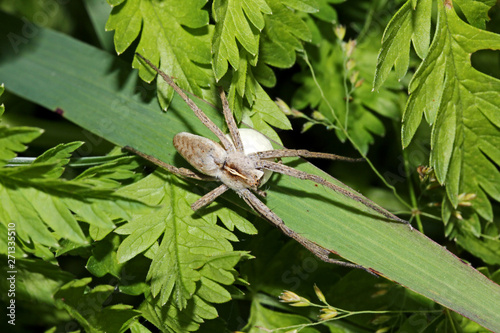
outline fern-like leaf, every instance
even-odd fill
[[[87,332],[126,332],[133,319],[141,313],[133,308],[131,305],[117,304],[105,307],[103,305],[104,301],[113,293],[115,287],[110,285],[99,285],[91,288],[87,285],[91,282],[91,278],[86,278],[79,280],[74,280],[64,285],[58,290],[54,296],[59,305],[70,313]]]
[[[214,103],[214,94],[207,89],[213,84],[210,71],[206,67],[211,63],[210,42],[212,33],[208,26],[208,13],[201,8],[205,5],[206,0],[178,0],[166,2],[162,1],[136,0],[125,0],[118,5],[114,7],[106,26],[106,30],[115,30],[115,46],[118,53],[122,53],[140,36],[137,50],[165,72],[176,78],[177,84],[182,88],[208,100]],[[169,104],[174,93],[172,88],[162,81],[158,82],[160,101],[165,110]],[[133,63],[133,67],[139,69],[139,74],[146,82],[151,82],[156,74],[151,69],[146,67],[136,58]]]
[[[120,262],[126,261],[147,250],[147,255],[153,259],[147,277],[151,282],[151,292],[160,306],[175,307],[177,312],[186,311],[194,303],[204,303],[210,313],[216,310],[208,303],[222,303],[230,300],[230,295],[221,285],[228,285],[234,282],[233,266],[243,257],[247,256],[244,252],[233,251],[229,241],[237,241],[236,235],[217,225],[218,218],[231,230],[235,227],[246,233],[256,233],[256,229],[247,221],[226,209],[217,209],[213,212],[196,216],[189,206],[200,197],[187,190],[185,183],[174,176],[156,172],[142,180],[119,191],[119,193],[126,196],[135,194],[136,198],[158,208],[146,214],[137,214],[128,222],[117,229],[116,233],[128,235],[118,248],[117,257]]]
[[[367,39],[356,47],[351,59],[356,62],[356,67],[349,71],[345,65],[345,53],[337,41],[330,41],[325,39],[320,44],[318,49],[309,48],[308,52],[311,56],[310,61],[314,75],[308,73],[309,68],[295,78],[304,86],[293,95],[292,104],[296,109],[302,109],[308,106],[319,111],[332,124],[329,129],[344,127],[350,137],[363,153],[367,152],[370,144],[374,143],[374,135],[385,135],[385,129],[378,115],[389,117],[393,119],[399,119],[398,98],[394,92],[383,88],[375,95],[367,83],[373,76],[374,57],[376,50],[373,39]],[[345,85],[350,83],[344,81],[344,76],[351,76],[356,70],[359,74],[358,78],[359,86],[354,89],[347,110],[345,89]],[[336,129],[336,133],[341,141],[347,140],[344,131]],[[398,88],[398,82],[392,77],[389,82],[391,87]]]
[[[385,80],[394,66],[398,78],[402,78],[406,73],[409,65],[410,47],[410,43],[413,43],[414,48],[418,56],[423,59],[427,54],[429,46],[432,8],[432,0],[422,0],[417,2],[415,7],[412,0],[408,0],[394,16],[385,29],[382,39],[382,47],[378,56],[375,77],[373,83],[373,89],[378,90]]]
[[[110,230],[114,228],[113,218],[129,218],[129,212],[146,206],[139,202],[123,197],[115,195],[113,189],[96,187],[82,181],[61,179],[64,168],[69,161],[70,154],[80,146],[82,142],[75,142],[60,145],[47,151],[35,160],[32,164],[14,167],[5,167],[0,169],[0,198],[2,205],[0,212],[0,221],[6,225],[12,221],[18,225],[17,232],[20,238],[27,243],[35,242],[45,246],[57,247],[59,239],[64,238],[81,244],[88,243],[77,220],[82,220],[98,228]],[[17,151],[25,150],[24,144],[41,133],[40,129],[12,128],[2,126],[0,132],[5,133],[2,156],[9,157]]]
[[[488,13],[492,6],[494,6],[497,1],[495,0],[455,0],[454,3],[458,5],[464,14],[470,24],[476,27],[481,29],[485,29],[485,23],[490,20]]]
[[[259,33],[264,27],[264,20],[263,13],[268,14],[272,13],[271,9],[264,0],[215,0],[213,4],[213,15],[216,22],[213,43],[213,53],[212,64],[214,73],[217,80],[221,79],[227,71],[229,62],[234,69],[238,71],[240,57],[237,42],[237,40],[249,54],[256,59],[258,55],[259,47]]]
[[[493,220],[493,211],[487,195],[500,202],[500,174],[497,169],[500,164],[500,116],[500,81],[477,71],[471,66],[470,57],[472,53],[482,49],[500,49],[500,36],[468,25],[459,18],[450,3],[439,4],[436,33],[428,55],[416,72],[410,84],[410,95],[404,115],[402,133],[404,147],[409,144],[421,121],[423,115],[432,128],[430,163],[434,169],[439,183],[445,184],[450,207],[445,202],[443,216],[447,223],[452,212],[458,209],[465,192],[477,197],[470,202],[475,212],[488,221]],[[464,219],[448,225],[448,229],[456,227],[463,233],[479,237],[483,231],[477,215],[473,214]]]
[[[18,152],[23,152],[27,148],[26,144],[32,141],[43,133],[42,129],[30,127],[14,127],[12,128],[4,125],[0,125],[0,167],[4,166],[8,161],[16,156]],[[0,118],[6,109],[2,103],[0,106]],[[4,91],[4,87],[3,83],[0,87],[0,97]]]

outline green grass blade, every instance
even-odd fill
[[[185,165],[176,153],[172,145],[172,136],[181,131],[187,131],[213,138],[178,97],[174,98],[171,109],[166,113],[162,113],[154,99],[143,99],[137,91],[146,92],[150,87],[138,81],[136,72],[129,70],[130,65],[107,53],[77,41],[64,35],[40,28],[28,38],[23,32],[23,22],[0,13],[0,47],[2,51],[0,58],[0,79],[9,91],[53,110],[62,110],[64,117],[120,146],[129,145],[175,165]],[[330,249],[347,259],[377,271],[382,275],[468,317],[493,331],[500,331],[500,287],[442,247],[415,230],[411,231],[407,226],[386,221],[356,202],[309,182],[283,177],[271,182],[266,202],[293,230]],[[316,173],[336,182],[308,163],[296,161],[289,164],[307,172]],[[220,112],[205,105],[201,105],[207,113],[217,124],[221,124]],[[12,44],[12,36],[26,39],[25,43]],[[234,204],[244,205],[235,198]]]

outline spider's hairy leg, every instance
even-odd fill
[[[236,149],[236,151],[242,152],[244,151],[243,144],[239,131],[232,112],[229,107],[229,104],[223,89],[222,87],[219,87],[219,91],[222,104],[223,108],[223,112],[225,119],[227,125],[232,139]]]
[[[212,120],[206,116],[204,112],[186,95],[186,93],[175,84],[171,77],[166,74],[153,64],[147,59],[139,53],[135,54],[145,62],[155,71],[173,88],[175,92],[179,94],[184,101],[185,101],[195,114],[205,126],[215,134],[222,144],[226,150],[230,151],[234,151],[235,149],[233,144],[215,124]]]
[[[209,181],[213,181],[217,179],[200,173],[197,173],[185,168],[178,168],[174,166],[168,164],[151,155],[146,154],[136,149],[129,146],[126,146],[122,148],[131,152],[143,158],[164,169],[172,173],[182,177],[190,178],[198,180]]]
[[[361,162],[365,160],[364,158],[353,158],[345,157],[333,154],[316,152],[311,152],[307,150],[283,149],[279,149],[275,150],[272,150],[252,153],[248,156],[255,156],[261,159],[273,158],[290,157],[316,158],[335,160],[340,160],[350,162]]]
[[[358,202],[390,219],[394,220],[401,223],[408,224],[412,228],[408,221],[402,219],[380,207],[368,199],[354,193],[354,190],[349,191],[339,186],[329,182],[318,176],[301,171],[295,169],[285,165],[265,160],[256,161],[256,167],[291,176],[300,179],[312,181],[325,186],[337,192]]]
[[[258,189],[252,189],[256,194],[264,198],[267,197],[267,193],[265,191]]]
[[[286,235],[292,238],[302,245],[320,259],[325,262],[353,268],[361,269],[373,274],[371,271],[362,266],[339,260],[329,258],[330,251],[324,248],[302,236],[292,230],[285,225],[284,221],[280,218],[270,209],[263,203],[252,193],[247,189],[243,189],[236,192],[244,199],[245,202],[263,217],[281,230]]]
[[[191,205],[191,208],[195,211],[209,204],[215,200],[218,197],[227,191],[230,188],[226,185],[224,183],[213,190],[209,192],[195,202]]]

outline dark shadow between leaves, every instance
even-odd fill
[[[39,39],[45,31],[29,21],[25,17],[21,20],[15,17],[0,11],[0,38],[0,67],[7,66],[11,62],[15,62],[17,59],[30,53],[34,53],[37,48]]]

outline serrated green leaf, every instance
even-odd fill
[[[140,35],[137,51],[150,60],[168,74],[175,78],[178,85],[185,90],[214,102],[213,80],[208,69],[202,70],[199,64],[208,66],[211,62],[210,43],[212,33],[208,26],[208,16],[206,11],[201,9],[206,4],[206,0],[179,0],[166,2],[160,1],[126,0],[118,6],[114,7],[106,26],[106,30],[115,30],[115,45],[118,53],[122,53]],[[173,95],[173,89],[162,81],[158,82],[160,101],[163,108],[167,109]],[[132,66],[139,69],[139,74],[145,81],[150,82],[154,79],[156,73],[135,58]],[[207,89],[212,86],[211,90]]]
[[[246,332],[253,333],[263,332],[259,327],[263,327],[264,329],[271,330],[302,324],[309,324],[312,322],[307,318],[300,315],[274,311],[263,306],[258,300],[254,300],[251,305],[249,322],[244,329]],[[308,333],[318,333],[319,331],[310,327],[305,327],[299,331],[301,332]]]
[[[228,282],[227,276],[223,274],[221,280],[220,273],[214,275],[212,270],[203,270],[204,266],[232,250],[229,240],[237,241],[232,233],[216,225],[218,216],[226,224],[230,226],[236,225],[243,231],[247,230],[255,232],[239,215],[229,213],[225,210],[204,214],[202,218],[194,218],[190,205],[200,197],[184,189],[182,185],[175,177],[163,175],[159,173],[150,176],[118,192],[122,194],[139,193],[140,198],[150,205],[161,207],[143,215],[136,215],[131,221],[117,229],[117,233],[130,234],[121,244],[118,250],[118,258],[122,262],[146,250],[162,236],[160,246],[154,255],[148,276],[151,281],[151,289],[153,296],[159,295],[160,304],[165,304],[172,298],[176,301],[172,303],[181,311],[188,306],[188,302],[195,294],[212,302],[216,299],[223,303],[223,295],[227,295],[218,284]],[[230,260],[234,267],[238,261]],[[233,266],[224,268],[230,271]],[[231,297],[226,297],[224,301],[228,301]]]
[[[280,68],[289,68],[296,62],[296,52],[303,50],[303,41],[310,41],[312,37],[310,31],[305,23],[292,9],[287,7],[279,0],[269,0],[268,2],[273,14],[265,16],[266,22],[264,30],[262,31],[260,51],[260,61],[269,65]]]
[[[200,282],[200,286],[197,291],[197,295],[206,301],[212,303],[223,303],[227,302],[231,300],[231,296],[229,292],[223,287],[219,284],[205,277],[201,277]]]
[[[174,333],[181,333],[194,331],[198,330],[200,322],[201,324],[206,319],[213,319],[217,317],[217,313],[214,308],[195,295],[192,299],[189,300],[185,311],[179,311],[174,304],[175,302],[172,300],[168,303],[162,306],[158,306],[158,300],[154,299],[149,296],[140,308],[144,317],[158,328],[163,331]]]
[[[57,246],[57,241],[61,238],[65,238],[79,244],[85,244],[87,241],[76,218],[98,227],[110,230],[114,228],[113,219],[120,217],[125,218],[129,217],[130,209],[135,210],[147,207],[140,202],[116,195],[109,188],[98,188],[77,180],[69,181],[53,177],[60,176],[62,165],[66,165],[68,154],[82,144],[74,143],[56,147],[43,154],[30,165],[6,168],[0,169],[0,197],[2,201],[3,208],[0,212],[0,220],[5,224],[14,221],[20,225],[19,236],[27,242],[33,241],[48,246]],[[49,226],[53,232],[48,231]]]
[[[98,277],[102,277],[108,273],[118,278],[120,277],[120,272],[124,264],[120,264],[117,259],[116,249],[120,243],[120,239],[116,234],[98,242],[97,243],[92,250],[92,255],[87,262],[86,268],[89,272]]]
[[[59,178],[62,174],[64,172],[64,168],[67,164],[72,153],[82,145],[85,143],[83,142],[72,142],[74,143],[61,144],[55,147],[48,150],[38,157],[37,157],[33,163],[33,165],[42,164],[52,164],[50,171],[46,172],[41,175],[42,177],[51,178]]]
[[[328,22],[333,24],[337,23],[338,17],[336,10],[331,6],[332,3],[336,3],[339,1],[321,0],[317,0],[316,7],[319,10],[316,12],[312,12],[312,15],[323,21]]]
[[[314,0],[281,0],[282,4],[289,7],[299,11],[310,13],[315,13],[319,11],[318,8],[318,1]]]
[[[151,331],[147,328],[137,321],[134,321],[131,325],[130,327],[131,333],[151,333]]]
[[[117,304],[106,307],[101,306],[114,291],[114,287],[110,285],[97,285],[91,289],[87,286],[91,281],[91,277],[72,281],[61,287],[54,297],[60,306],[67,310],[75,320],[76,319],[86,332],[122,332],[126,331],[131,323],[132,319],[138,316],[140,312],[132,309],[130,305]]]
[[[42,304],[49,307],[54,307],[53,293],[63,284],[75,279],[70,273],[61,270],[57,265],[38,259],[25,259],[18,257],[15,262],[18,277],[22,276],[22,279],[18,279],[16,285],[16,297],[18,301],[24,301],[36,303],[39,307]],[[10,283],[7,279],[3,279],[0,283],[2,290],[9,290]],[[7,257],[6,255],[1,257],[4,259],[1,268],[8,272],[13,270],[7,268]]]
[[[374,140],[374,135],[385,135],[385,129],[382,122],[373,112],[396,119],[400,117],[399,112],[398,97],[394,92],[383,89],[379,92],[372,92],[368,84],[364,83],[353,91],[349,105],[349,112],[346,111],[344,77],[346,69],[344,65],[344,55],[342,49],[336,41],[323,40],[317,49],[315,48],[307,51],[311,56],[310,62],[315,75],[303,73],[295,77],[296,81],[302,82],[302,86],[295,94],[292,99],[292,106],[298,109],[303,109],[309,105],[312,110],[316,109],[333,124],[339,126],[337,118],[340,122],[340,127],[345,127],[349,135],[362,152],[366,153]],[[374,39],[367,38],[364,42],[357,46],[352,56],[356,64],[355,70],[359,71],[359,78],[368,81],[373,77],[374,55],[375,50]],[[342,130],[337,130],[336,133],[340,140],[345,141],[346,137]],[[397,82],[392,76],[388,82],[397,88]]]
[[[74,178],[74,179],[96,187],[109,188],[118,188],[120,184],[119,181],[132,178],[134,174],[134,169],[139,166],[138,161],[135,157],[125,156],[123,157],[119,157],[109,162],[89,168],[84,171]]]
[[[212,256],[200,270],[201,275],[209,277],[213,280],[217,281],[222,284],[227,285],[232,284],[235,280],[235,276],[236,272],[233,268],[240,260],[249,259],[252,257],[242,252],[233,251],[224,253],[217,256]]]
[[[72,320],[65,311],[58,308],[52,295],[58,290],[60,286],[74,279],[74,276],[53,263],[39,259],[27,259],[20,255],[15,254],[15,272],[12,272],[12,268],[7,266],[11,261],[14,254],[11,252],[9,257],[6,255],[0,255],[0,269],[5,272],[4,277],[0,283],[0,288],[7,295],[13,292],[11,285],[12,279],[8,279],[12,273],[15,277],[15,299],[16,313],[18,316],[22,309],[22,313],[36,313],[36,316],[28,316],[23,319],[23,327],[34,325],[39,326],[53,325],[52,318],[56,317],[63,321]],[[21,325],[19,321],[15,321],[17,328]],[[16,248],[21,247],[17,243]],[[20,226],[16,224],[16,229]],[[7,230],[5,230],[5,235],[7,235]],[[7,251],[7,246],[3,247]],[[4,237],[6,241],[8,237]],[[6,306],[9,304],[5,302]]]
[[[271,100],[268,95],[259,84],[256,88],[254,108],[257,112],[259,117],[264,121],[270,125],[282,129],[291,129],[291,124],[286,116],[279,108],[274,101]],[[257,130],[261,130],[262,128],[256,127]]]
[[[482,29],[485,29],[485,23],[490,20],[488,13],[492,6],[494,6],[497,1],[495,0],[455,0],[454,3],[457,4],[464,14],[470,24],[475,27]]]
[[[382,39],[382,46],[378,56],[375,76],[373,82],[373,89],[378,90],[386,79],[394,65],[398,78],[402,78],[406,74],[409,63],[410,42],[412,41],[419,57],[423,58],[426,56],[429,45],[429,41],[432,1],[428,0],[418,1],[415,9],[412,8],[411,0],[408,0],[393,17],[385,29]]]
[[[32,141],[43,133],[43,130],[37,128],[25,127],[16,127],[12,128],[3,126],[0,126],[0,167],[6,164],[11,159],[15,157],[17,152],[23,152],[27,148],[26,144]]]
[[[139,35],[141,29],[142,21],[141,13],[139,9],[141,1],[126,1],[123,5],[113,10],[106,25],[106,31],[115,30],[114,39],[116,51],[119,54],[123,53]],[[117,7],[120,3],[110,4]]]
[[[461,232],[456,235],[457,244],[466,249],[473,254],[482,259],[486,263],[492,265],[496,265],[500,264],[500,259],[498,255],[500,248],[500,240],[498,240],[499,229],[494,223],[488,223],[484,228],[483,233],[486,237],[482,238],[478,238],[471,232]]]
[[[257,234],[257,230],[252,223],[245,219],[241,219],[239,215],[232,210],[227,208],[222,205],[216,203],[214,206],[214,209],[217,215],[228,230],[233,231],[235,227],[242,232],[248,234],[253,234],[251,235]]]
[[[428,56],[418,69],[410,85],[411,94],[407,104],[403,120],[403,145],[407,146],[420,122],[422,111],[426,116],[426,120],[433,126],[432,137],[431,164],[434,168],[439,182],[446,185],[448,196],[454,207],[458,207],[458,193],[479,193],[484,191],[495,199],[500,201],[500,175],[494,164],[500,164],[500,146],[498,126],[500,122],[498,115],[500,107],[500,81],[483,74],[472,68],[470,64],[470,54],[478,50],[487,48],[500,49],[500,36],[474,28],[461,21],[452,7],[440,6],[438,24],[435,37]],[[491,220],[492,216],[491,206],[487,199],[473,202],[474,208],[485,218]],[[434,104],[428,104],[429,98],[438,99]]]
[[[231,0],[216,0],[213,4],[213,16],[216,22],[212,45],[212,65],[216,80],[220,80],[226,73],[228,69],[228,61],[235,70],[239,70],[239,51],[236,41],[238,41],[246,51],[254,57],[258,55],[259,41],[258,32],[264,28],[264,20],[263,13],[268,14],[272,13],[271,9],[264,0],[251,1],[245,0],[241,1]]]

